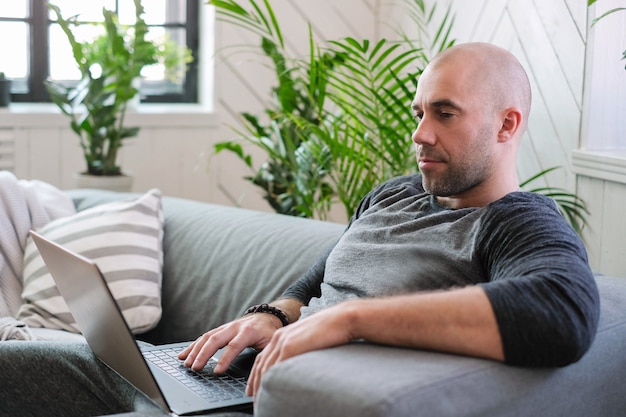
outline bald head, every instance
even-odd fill
[[[490,103],[494,106],[494,110],[510,107],[519,108],[523,116],[521,133],[526,128],[531,106],[531,89],[527,74],[518,60],[508,51],[500,47],[486,43],[465,43],[457,45],[445,50],[436,56],[428,65],[425,72],[434,71],[439,67],[449,65],[457,67],[459,75],[464,77],[469,84],[468,88],[474,94],[480,94],[485,104]]]
[[[493,45],[481,43],[466,43],[449,48],[435,57],[420,76],[412,106],[415,115],[419,122],[412,138],[416,146],[416,153],[424,187],[429,192],[437,197],[437,201],[442,205],[455,208],[484,206],[518,189],[516,163],[520,142],[526,127],[530,111],[531,93],[527,75],[518,60],[506,50]]]

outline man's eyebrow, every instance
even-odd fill
[[[430,102],[428,106],[438,109],[445,108],[449,108],[457,110],[462,110],[461,106],[452,101],[448,99],[441,99]],[[420,104],[416,102],[412,102],[411,108],[415,111],[421,110],[422,108]]]
[[[459,105],[448,99],[440,99],[442,100],[437,100],[433,101],[430,105],[435,108],[451,108],[457,110],[461,110],[461,108]]]

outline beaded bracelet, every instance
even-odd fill
[[[249,308],[245,312],[243,316],[256,313],[267,313],[271,314],[280,319],[283,326],[287,326],[289,323],[288,319],[285,313],[281,310],[266,303],[255,305]]]

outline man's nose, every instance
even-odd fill
[[[429,145],[433,145],[436,141],[434,132],[431,126],[430,120],[424,117],[419,121],[418,127],[414,131],[412,137],[413,142],[418,145],[426,144]]]

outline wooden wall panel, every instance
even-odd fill
[[[626,246],[624,238],[626,227],[623,221],[623,208],[626,204],[626,184],[612,181],[608,181],[579,174],[578,183],[578,193],[587,203],[590,214],[587,225],[583,232],[583,237],[590,260],[590,264],[593,269],[604,274],[626,277]]]
[[[590,261],[591,268],[597,271],[601,270],[601,264],[600,255],[602,251],[603,212],[604,200],[604,187],[602,181],[589,177],[579,177],[577,194],[586,201],[588,210],[590,214],[587,219],[587,224],[583,230],[583,237]]]
[[[626,277],[626,242],[623,232],[626,228],[624,224],[624,207],[626,207],[626,184],[622,184],[609,181],[603,181],[604,191],[602,221],[603,227],[601,231],[601,250],[599,258],[601,271],[606,274],[612,274]]]
[[[15,169],[15,135],[12,129],[8,129],[0,129],[0,170],[8,170],[13,172]]]
[[[61,170],[62,164],[57,165],[42,163],[44,161],[51,159],[63,161],[63,151],[61,131],[51,131],[47,129],[31,129],[29,132],[29,140],[30,144],[29,155],[30,163],[29,178],[43,179],[54,184],[58,184],[62,183],[62,179]]]

